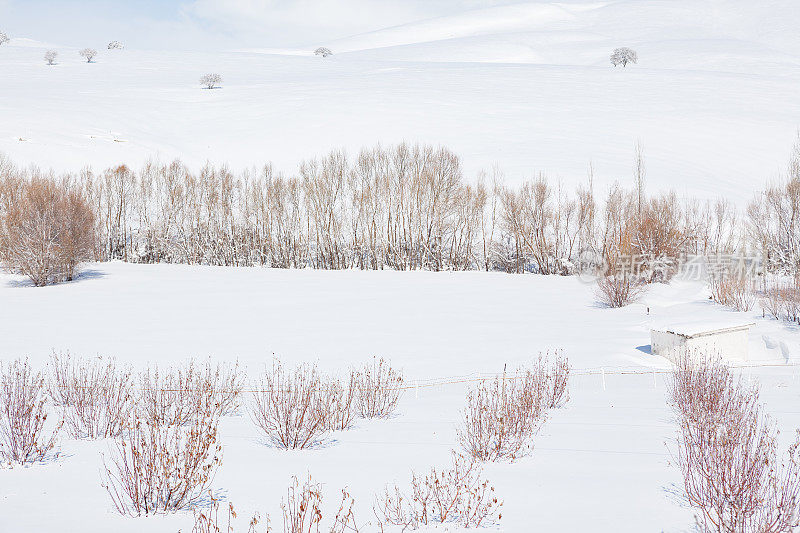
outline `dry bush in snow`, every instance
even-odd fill
[[[283,533],[317,533],[324,519],[322,508],[322,485],[313,481],[310,477],[301,484],[295,475],[287,491],[287,498],[281,502],[281,506],[283,517]],[[336,515],[327,528],[330,533],[344,533],[348,531],[359,532],[353,511],[354,500],[346,490],[342,490],[342,499]]]
[[[451,468],[443,469],[431,468],[430,472],[423,477],[413,473],[410,492],[403,491],[397,486],[385,488],[383,493],[378,497],[373,510],[382,530],[387,525],[400,527],[404,530],[409,529],[416,529],[446,522],[453,522],[460,527],[466,528],[492,525],[501,519],[501,511],[502,503],[494,493],[494,487],[486,480],[482,478],[482,468],[477,461],[453,452],[453,462]]]
[[[766,314],[776,319],[784,318],[791,322],[800,322],[800,288],[798,277],[790,282],[765,282],[765,289],[760,293],[759,303]]]
[[[28,181],[21,181],[13,199],[0,217],[0,253],[4,263],[11,269],[26,276],[37,286],[72,280],[80,263],[91,258],[95,247],[94,214],[84,195],[78,190],[38,175]]]
[[[61,424],[48,424],[48,405],[45,379],[41,372],[34,371],[27,360],[16,360],[8,364],[0,365],[0,457],[6,462],[20,464],[42,461],[55,446],[57,437]]]
[[[90,64],[97,55],[97,51],[93,49],[89,48],[83,48],[79,53],[79,55],[85,59]]]
[[[614,50],[610,58],[611,63],[614,67],[621,65],[625,68],[628,63],[637,63],[638,59],[637,53],[632,49],[625,47],[621,47]]]
[[[563,405],[568,399],[569,363],[559,355],[551,366],[547,359],[540,357],[532,369],[520,370],[513,376],[503,376],[481,382],[468,393],[464,419],[458,431],[459,443],[469,455],[479,460],[493,461],[503,459],[513,460],[529,453],[533,445],[532,439],[546,420],[548,409]]]
[[[10,40],[6,33],[0,31],[0,45],[7,43]]]
[[[194,509],[194,524],[191,533],[234,533],[233,520],[237,518],[237,514],[232,503],[229,502],[225,509],[224,515],[220,516],[220,500],[216,498],[211,493],[211,503],[208,507],[201,509]],[[256,528],[261,522],[260,515],[254,514],[249,522],[247,533],[256,533]],[[267,518],[266,529],[266,533],[272,531]]]
[[[304,365],[296,367],[292,372],[286,371],[279,361],[274,361],[272,369],[263,374],[248,410],[253,421],[276,447],[287,449],[302,449],[314,446],[320,442],[328,430],[325,418],[329,408],[323,388],[323,382],[315,366]]]
[[[71,437],[95,439],[119,436],[130,421],[136,400],[133,388],[134,380],[131,369],[119,369],[113,360],[104,361],[100,359],[73,361],[69,354],[53,353],[49,367],[48,390],[55,403],[63,408],[64,424]]]
[[[646,292],[646,284],[641,280],[632,274],[626,273],[617,273],[617,274],[600,277],[597,282],[596,295],[600,302],[611,308],[620,308],[635,302]]]
[[[210,73],[202,76],[199,81],[201,85],[208,89],[212,89],[221,84],[222,80],[222,76],[218,74],[214,73]]]
[[[47,50],[43,56],[46,63],[46,64],[50,65],[54,65],[56,59],[58,55],[58,52],[54,50]]]
[[[209,489],[217,469],[221,463],[222,449],[217,440],[218,419],[210,417],[197,417],[189,425],[159,424],[147,419],[137,419],[115,442],[108,457],[104,457],[103,485],[108,492],[117,511],[124,515],[137,516],[176,511],[187,508],[196,503]]]
[[[109,43],[107,47],[110,50],[116,50],[123,49],[124,47],[122,43],[118,41],[115,40],[110,42]]]
[[[365,365],[357,374],[357,391],[356,404],[360,416],[364,418],[381,418],[388,417],[395,409],[403,390],[403,378],[401,372],[391,367],[389,363],[382,358],[375,358],[372,362]]]
[[[208,362],[203,366],[198,366],[193,360],[183,365],[161,369],[149,367],[139,375],[140,399],[137,407],[142,414],[155,423],[169,425],[183,425],[198,417],[207,417],[216,418],[237,413],[240,407],[244,377],[237,363],[233,365],[213,364]]]
[[[732,308],[738,311],[742,312],[751,310],[755,304],[756,296],[752,286],[752,282],[747,276],[728,274],[719,274],[710,277],[710,286],[712,298],[715,302]]]
[[[324,47],[320,47],[315,50],[315,55],[320,56],[324,58],[326,58],[334,54],[333,53],[330,49]]]
[[[323,392],[327,406],[325,418],[327,429],[332,431],[349,429],[356,416],[356,397],[358,384],[356,371],[351,371],[346,381],[341,379],[328,378],[323,386]]]
[[[791,532],[800,522],[800,433],[783,461],[779,461],[777,454],[777,428],[763,411],[757,388],[748,386],[732,375],[729,369],[717,361],[700,359],[696,355],[682,359],[674,373],[670,391],[671,402],[678,416],[679,429],[676,462],[683,476],[685,496],[689,503],[699,511],[697,520],[700,530],[720,532]]]

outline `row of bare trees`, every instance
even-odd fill
[[[12,269],[28,274],[42,247],[54,242],[81,249],[74,260],[87,259],[222,265],[264,265],[277,268],[368,269],[496,270],[568,275],[587,265],[611,264],[622,255],[639,255],[656,264],[689,253],[706,253],[732,250],[740,245],[743,228],[734,208],[726,202],[708,203],[678,199],[673,193],[646,197],[639,152],[639,183],[629,191],[615,185],[601,201],[594,192],[591,174],[587,184],[571,191],[540,176],[518,187],[503,186],[501,172],[482,173],[475,185],[464,180],[459,157],[446,149],[423,145],[366,148],[353,158],[340,151],[302,163],[295,177],[284,176],[270,166],[237,174],[209,164],[196,173],[178,161],[165,165],[150,162],[137,172],[123,165],[97,173],[89,171],[59,177],[34,169],[21,170],[0,157],[0,214],[3,258]],[[36,283],[70,278],[75,267],[66,265],[48,278],[36,274]],[[58,237],[23,229],[31,222],[68,236]],[[649,281],[660,280],[650,264]],[[70,222],[65,225],[50,224],[49,219]],[[64,206],[48,198],[64,197]],[[25,221],[26,216],[46,219]]]

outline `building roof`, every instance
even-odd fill
[[[752,322],[744,322],[730,321],[718,322],[699,321],[695,322],[673,323],[666,324],[652,325],[651,330],[656,331],[669,333],[681,336],[687,338],[692,338],[748,329],[755,324]]]

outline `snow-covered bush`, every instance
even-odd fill
[[[409,529],[413,530],[448,522],[452,522],[462,528],[468,528],[492,525],[501,519],[501,509],[503,504],[494,493],[495,489],[482,476],[482,468],[477,461],[454,452],[451,467],[442,469],[432,468],[428,474],[423,477],[413,473],[410,492],[403,491],[396,485],[392,488],[386,487],[378,498],[374,509],[382,532],[386,525],[400,527],[404,531]]]
[[[637,53],[632,49],[625,47],[621,47],[614,50],[610,58],[611,63],[614,67],[621,65],[625,68],[630,63],[636,64],[638,60]]]
[[[201,85],[208,89],[212,89],[221,84],[222,80],[222,76],[218,74],[214,73],[209,73],[201,76],[200,81]]]
[[[61,424],[47,424],[49,402],[46,391],[45,379],[42,373],[33,370],[27,360],[16,360],[10,363],[0,364],[0,457],[4,462],[22,464],[42,461],[55,446]]]
[[[314,54],[318,56],[323,56],[321,57],[326,58],[334,54],[333,53],[330,49],[329,49],[325,47],[320,47],[315,50]]]
[[[8,205],[5,213],[0,213],[0,256],[7,267],[26,276],[37,286],[72,280],[80,263],[91,258],[96,244],[94,229],[94,213],[82,192],[76,188],[69,188],[50,179],[36,175],[32,179],[19,181],[14,201]]]
[[[97,51],[93,49],[89,48],[83,48],[79,53],[79,55],[85,59],[90,64],[97,55]]]
[[[160,424],[146,419],[138,419],[115,441],[109,456],[103,458],[103,485],[108,492],[115,507],[120,514],[134,516],[148,515],[187,509],[207,494],[217,469],[221,463],[222,449],[217,440],[218,419],[210,417],[199,417],[186,426]]]
[[[356,403],[359,415],[364,418],[386,418],[394,411],[402,393],[403,378],[401,372],[391,367],[389,363],[382,358],[375,358],[372,362],[367,364],[356,374],[357,388]]]
[[[7,43],[10,40],[6,33],[0,31],[0,45]]]
[[[529,453],[533,446],[533,438],[546,420],[548,410],[563,405],[568,399],[569,364],[559,353],[553,364],[541,355],[532,369],[522,369],[512,376],[505,375],[481,382],[468,393],[464,418],[458,430],[458,439],[463,449],[476,460],[493,461],[504,459],[514,460]]]
[[[123,49],[124,47],[122,43],[118,41],[114,40],[109,43],[107,47],[110,50],[116,50]]]
[[[51,65],[55,64],[55,61],[58,55],[58,52],[54,50],[47,50],[44,55],[44,59],[47,64]]]
[[[287,449],[303,449],[315,446],[319,443],[327,431],[326,416],[329,404],[324,392],[323,383],[316,366],[303,365],[298,367],[292,372],[286,371],[279,361],[275,361],[272,368],[263,375],[253,395],[253,399],[249,410],[251,419],[272,443],[275,447]]]
[[[670,384],[670,400],[678,418],[679,430],[675,461],[683,476],[685,497],[688,503],[700,513],[696,520],[701,531],[739,532],[752,531],[790,532],[800,524],[800,431],[783,461],[779,460],[777,452],[777,430],[774,423],[764,412],[757,387],[746,384],[719,361],[698,354],[688,354],[679,361]]]
[[[133,388],[134,381],[131,369],[119,369],[113,360],[104,361],[100,359],[73,361],[69,354],[53,353],[49,367],[48,388],[50,395],[63,410],[65,427],[71,437],[97,439],[119,436],[130,422],[136,399]]]

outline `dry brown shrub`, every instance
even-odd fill
[[[249,411],[253,421],[276,447],[287,449],[301,449],[311,447],[319,443],[327,431],[327,427],[325,418],[330,406],[323,390],[323,383],[316,366],[305,365],[297,366],[293,372],[286,371],[279,361],[275,361],[271,369],[263,375],[253,396]]]
[[[365,365],[362,370],[357,373],[357,392],[356,403],[360,417],[365,418],[386,418],[394,411],[402,393],[403,378],[401,372],[392,368],[386,360],[374,358],[372,362]]]
[[[351,371],[346,381],[341,379],[329,378],[323,386],[323,393],[325,397],[325,402],[327,406],[327,412],[325,418],[327,430],[335,431],[348,429],[352,424],[356,416],[356,407],[355,402],[358,382],[356,372]]]
[[[322,485],[313,481],[310,476],[301,484],[295,475],[287,491],[287,498],[281,502],[283,517],[283,533],[317,533],[324,519],[322,509]],[[353,511],[354,500],[344,488],[338,511],[327,529],[332,533],[344,533],[348,531],[359,532]]]
[[[734,378],[729,369],[717,361],[686,357],[674,372],[670,391],[671,401],[678,416],[679,428],[676,462],[683,476],[685,496],[688,502],[699,511],[697,526],[704,531],[742,533],[754,531],[774,533],[791,531],[800,524],[800,453],[800,433],[783,461],[779,461],[777,455],[777,430],[759,402],[758,388],[745,385],[740,379]]]
[[[157,423],[168,425],[182,425],[199,416],[216,418],[236,413],[240,406],[244,377],[238,365],[213,365],[209,362],[204,366],[198,367],[193,360],[186,364],[162,370],[156,367],[147,369],[141,373],[139,379],[141,394],[139,408],[145,416]]]
[[[31,463],[44,460],[48,454],[55,446],[61,423],[48,427],[48,401],[43,373],[33,370],[27,360],[16,360],[9,364],[0,365],[0,456],[6,462],[20,464]]]
[[[70,188],[65,184],[38,175],[28,180],[22,181],[16,199],[8,205],[0,218],[0,251],[3,260],[9,268],[26,276],[37,286],[72,280],[79,263],[91,259],[96,245],[94,229],[94,214],[87,200],[79,190]]]
[[[224,515],[220,516],[220,500],[209,494],[211,503],[207,508],[201,509],[194,509],[194,524],[192,529],[192,533],[234,533],[235,529],[233,525],[233,520],[237,519],[237,514],[232,503],[229,502],[225,509]],[[262,521],[260,515],[256,513],[252,517],[248,524],[248,533],[256,533],[256,528]],[[271,531],[269,524],[269,519],[267,516],[266,525],[266,533]]]
[[[475,459],[491,461],[506,459],[514,460],[529,453],[533,446],[533,438],[546,420],[548,409],[561,406],[568,401],[568,391],[569,365],[566,359],[558,353],[552,367],[542,355],[532,369],[519,370],[514,376],[503,376],[480,382],[477,387],[469,391],[463,421],[458,431],[458,438],[465,451]]]
[[[169,512],[185,509],[196,503],[209,490],[216,471],[221,463],[222,449],[217,440],[218,419],[210,417],[196,418],[187,426],[160,424],[150,419],[138,419],[115,441],[108,459],[104,458],[104,475],[103,484],[119,514],[137,516]]]
[[[135,404],[132,372],[128,369],[119,370],[113,360],[104,361],[100,359],[73,362],[69,354],[53,353],[49,367],[48,390],[55,403],[63,408],[65,426],[71,437],[95,439],[119,436],[130,420]]]
[[[482,478],[482,468],[479,463],[463,455],[453,453],[452,467],[445,469],[432,468],[426,476],[412,475],[411,492],[407,493],[395,485],[393,488],[386,487],[375,503],[374,512],[382,530],[385,525],[398,526],[404,530],[415,529],[439,523],[452,522],[463,528],[478,527],[495,523],[500,520],[502,503],[494,493],[494,487],[486,480]]]
[[[737,311],[748,311],[752,309],[755,303],[755,293],[752,286],[752,282],[746,276],[734,275],[711,276],[710,285],[712,299],[719,304],[731,307]]]
[[[619,308],[635,302],[646,292],[646,284],[641,280],[632,274],[622,273],[618,273],[613,275],[603,276],[598,279],[596,294],[600,302],[611,308]]]

